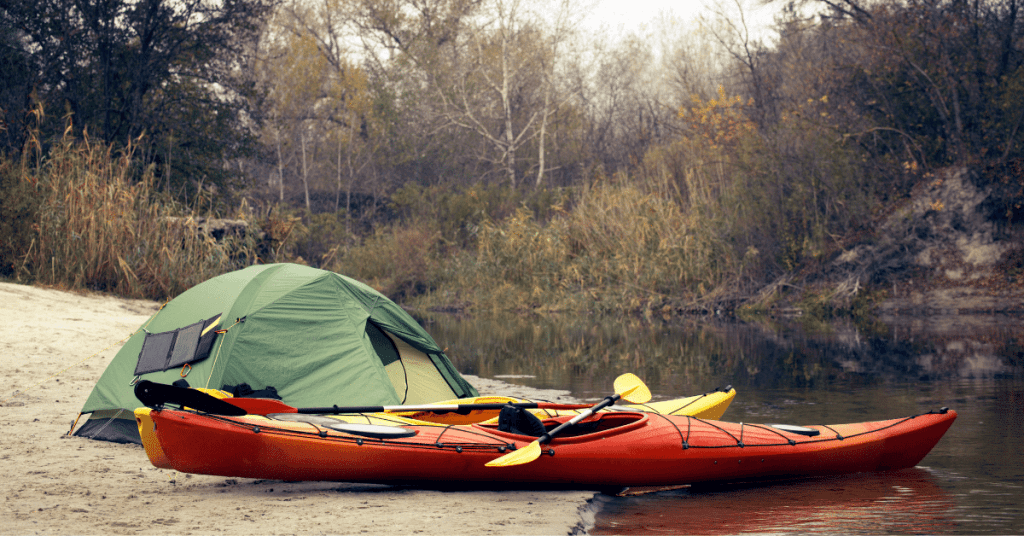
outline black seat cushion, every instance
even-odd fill
[[[498,429],[501,431],[534,437],[538,437],[546,433],[546,428],[539,418],[522,408],[510,405],[505,405],[500,411],[499,416]]]

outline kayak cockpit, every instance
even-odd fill
[[[563,442],[569,442],[577,440],[584,441],[599,437],[606,437],[630,431],[642,426],[649,420],[649,414],[638,412],[624,412],[597,413],[580,422],[559,431],[557,437],[552,441]],[[571,416],[562,416],[539,421],[543,428],[543,432],[538,429],[532,433],[525,433],[522,429],[508,430],[503,430],[499,423],[480,423],[472,426],[498,436],[521,440],[531,440],[554,429],[569,420]]]

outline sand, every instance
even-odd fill
[[[66,435],[96,381],[124,341],[158,309],[158,303],[92,294],[73,293],[0,282],[0,367],[5,373],[0,400],[0,534],[215,534],[234,535],[273,534],[514,534],[518,535],[579,533],[585,529],[592,492],[537,490],[442,491],[392,486],[323,482],[302,483],[193,475],[152,467],[140,446],[109,443]],[[466,376],[481,393],[565,399],[566,392],[532,392],[498,381]]]

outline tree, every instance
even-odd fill
[[[775,123],[778,119],[776,88],[780,82],[772,75],[777,74],[767,65],[770,52],[769,48],[753,31],[747,19],[747,13],[741,0],[733,0],[736,9],[731,13],[727,13],[723,7],[719,6],[715,14],[718,24],[704,21],[722,47],[739,67],[737,73],[741,80],[741,84],[753,101],[752,112],[756,121],[763,127]]]
[[[249,145],[249,124],[259,117],[254,106],[255,96],[244,65],[261,33],[261,22],[276,0],[42,0],[38,1],[0,0],[0,30],[17,49],[6,53],[29,60],[26,75],[4,66],[4,79],[10,74],[25,82],[17,87],[21,94],[7,102],[19,101],[23,107],[14,114],[23,116],[26,109],[39,104],[50,116],[63,119],[43,125],[43,136],[60,134],[69,123],[76,133],[85,133],[109,143],[135,143],[143,149],[136,152],[148,163],[156,163],[162,186],[178,191],[185,183],[224,183],[229,177],[224,162],[245,152]],[[18,140],[9,139],[7,150],[17,149]]]
[[[461,151],[463,158],[475,158],[501,174],[515,188],[532,169],[538,173],[535,182],[539,184],[549,166],[546,155],[549,122],[556,110],[567,101],[568,95],[558,93],[559,46],[572,32],[572,3],[566,0],[559,4],[557,17],[551,22],[525,0],[398,0],[388,2],[355,0],[358,6],[360,28],[373,38],[369,50],[381,72],[402,73],[409,94],[418,95],[427,108],[422,115],[431,118],[434,132],[448,130],[450,136],[472,135]]]
[[[359,175],[372,163],[376,147],[381,141],[372,110],[373,99],[365,71],[350,59],[354,54],[347,43],[352,35],[345,30],[352,26],[351,14],[338,0],[324,0],[305,9],[294,3],[289,8],[292,33],[304,33],[314,40],[318,52],[325,63],[324,101],[319,108],[327,132],[326,141],[335,140],[335,211],[339,210],[342,191],[346,193],[346,231],[351,230],[352,194]]]
[[[306,210],[313,211],[310,189],[327,190],[333,185],[333,211],[339,211],[343,192],[345,196],[346,222],[349,228],[352,211],[352,195],[361,174],[373,163],[376,148],[382,141],[372,108],[374,100],[365,71],[352,61],[350,13],[336,0],[324,0],[319,2],[291,2],[284,5],[272,22],[270,35],[265,48],[265,60],[261,66],[261,82],[268,92],[268,103],[272,118],[264,132],[266,143],[274,147],[277,160],[276,177],[297,176],[302,184]],[[284,181],[278,181],[278,199],[284,201]],[[327,209],[326,203],[321,203],[320,210]]]
[[[285,31],[272,38],[267,61],[262,64],[264,84],[266,88],[269,117],[266,126],[268,142],[276,148],[277,164],[279,183],[279,200],[284,201],[286,177],[297,175],[302,185],[304,204],[307,210],[311,209],[310,196],[311,154],[315,151],[312,146],[319,137],[321,117],[317,116],[317,107],[324,97],[324,79],[326,60],[318,51],[314,37],[306,33],[297,34]],[[287,164],[297,162],[297,167],[293,172]]]
[[[33,76],[31,65],[31,58],[27,51],[23,50],[16,34],[11,27],[0,25],[0,64],[3,68],[0,72],[0,149],[1,154],[4,150],[21,149],[26,137],[23,121],[27,105],[26,100],[31,93]]]
[[[856,105],[860,114],[874,123],[873,139],[880,128],[907,147],[905,156],[919,166],[983,160],[1004,160],[1013,155],[1022,155],[1016,141],[1024,114],[1020,94],[1024,56],[1020,42],[1021,28],[1019,0],[907,0],[892,3],[861,0],[816,0],[815,4],[824,7],[822,17],[837,37],[846,41],[852,53],[842,73],[849,93],[858,97]]]

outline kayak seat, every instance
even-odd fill
[[[633,424],[644,419],[644,415],[640,413],[617,412],[597,414],[575,424],[562,429],[557,436],[561,438],[577,437],[612,430]],[[550,420],[544,422],[549,431],[562,424],[556,420]]]
[[[564,437],[590,434],[602,429],[606,423],[602,423],[602,420],[599,416],[596,420],[590,421],[582,421],[564,429],[560,435]]]
[[[639,412],[628,412],[622,411],[596,414],[589,417],[584,421],[563,428],[558,432],[556,440],[579,437],[583,438],[599,433],[622,433],[636,428],[648,422],[648,414]],[[566,415],[540,421],[542,428],[538,427],[534,430],[525,430],[521,428],[529,425],[515,422],[517,418],[516,413],[508,409],[504,424],[498,423],[501,419],[500,412],[498,417],[488,423],[478,423],[473,425],[497,434],[510,437],[517,436],[538,437],[563,425],[569,420],[570,416]],[[513,424],[520,429],[513,431]]]
[[[498,430],[505,432],[533,437],[539,437],[547,431],[540,419],[522,408],[510,405],[504,405],[499,413],[498,424]]]

